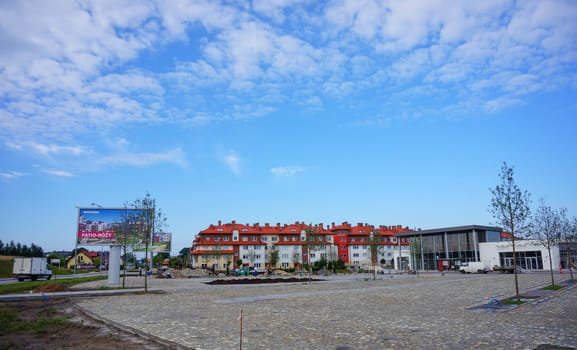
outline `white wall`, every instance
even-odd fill
[[[489,263],[491,267],[495,265],[500,265],[499,252],[512,252],[512,242],[507,241],[505,242],[497,242],[479,243],[479,252],[481,261]],[[544,247],[538,240],[517,240],[515,243],[516,252],[531,251],[541,251],[543,270],[550,271],[549,258],[549,253],[546,247]],[[553,246],[551,250],[553,270],[558,271],[560,263],[560,255],[558,246]]]

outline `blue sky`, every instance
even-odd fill
[[[173,233],[173,254],[191,243],[196,233],[219,220],[246,223],[365,223],[427,229],[457,225],[494,223],[487,209],[503,160],[515,167],[517,184],[531,193],[535,205],[542,196],[552,208],[567,208],[570,216],[576,216],[577,142],[577,4],[573,1],[360,1],[264,0],[260,1],[30,1],[0,1],[0,240],[40,245],[47,251],[73,248],[78,206],[118,207],[150,193],[169,221],[165,230]]]

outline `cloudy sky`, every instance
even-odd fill
[[[116,208],[150,193],[164,213],[174,238],[173,253],[190,244],[196,232],[219,220],[246,223],[340,223],[344,221],[423,228],[495,223],[487,210],[502,162],[514,165],[517,183],[532,194],[535,204],[541,196],[554,208],[566,207],[572,217],[577,215],[577,116],[577,4],[573,1],[394,1],[361,0],[341,1],[287,0],[225,1],[61,1],[1,1],[0,9],[0,240],[42,245],[45,251],[74,248],[77,208],[96,204]]]

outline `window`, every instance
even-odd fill
[[[267,241],[268,239],[268,237],[264,236],[265,237],[261,237],[262,242],[263,241]]]
[[[313,258],[317,257],[316,256],[315,253],[310,253],[310,257]]]
[[[243,248],[243,250],[248,250],[249,248],[249,246],[248,245],[244,245]]]
[[[259,263],[254,263],[254,267],[256,268],[260,268],[261,266],[261,264]]]
[[[258,239],[258,237],[256,236],[252,236],[252,241],[257,241]]]
[[[288,259],[289,258],[289,254],[282,254],[281,257],[283,259]]]
[[[288,241],[289,240],[288,237],[284,236],[286,237],[283,237],[283,241]]]
[[[352,237],[351,240],[351,242],[356,242],[356,238],[354,237]]]
[[[223,241],[229,241],[230,239],[230,237],[228,236],[224,236],[223,239]]]
[[[261,248],[261,246],[255,245],[253,247],[254,250],[260,250]]]
[[[214,239],[217,243],[220,239],[220,237],[216,236],[215,235]]]
[[[356,249],[354,250],[359,249],[359,246],[357,245],[353,245],[353,249]]]
[[[295,236],[293,236],[292,239],[292,241],[297,241],[297,237]]]
[[[205,239],[205,241],[210,241],[211,239],[211,237],[210,236],[206,236]]]
[[[278,239],[278,237],[271,237],[271,241],[276,242]]]
[[[242,241],[248,241],[248,237],[244,236],[246,237],[242,237]]]
[[[217,230],[218,232],[222,232],[224,230],[222,228],[218,228]]]
[[[359,256],[359,254],[358,253],[354,253],[353,256],[354,258],[358,258]]]

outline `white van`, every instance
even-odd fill
[[[462,262],[458,270],[462,273],[486,273],[490,271],[490,269],[488,265],[483,262]]]

